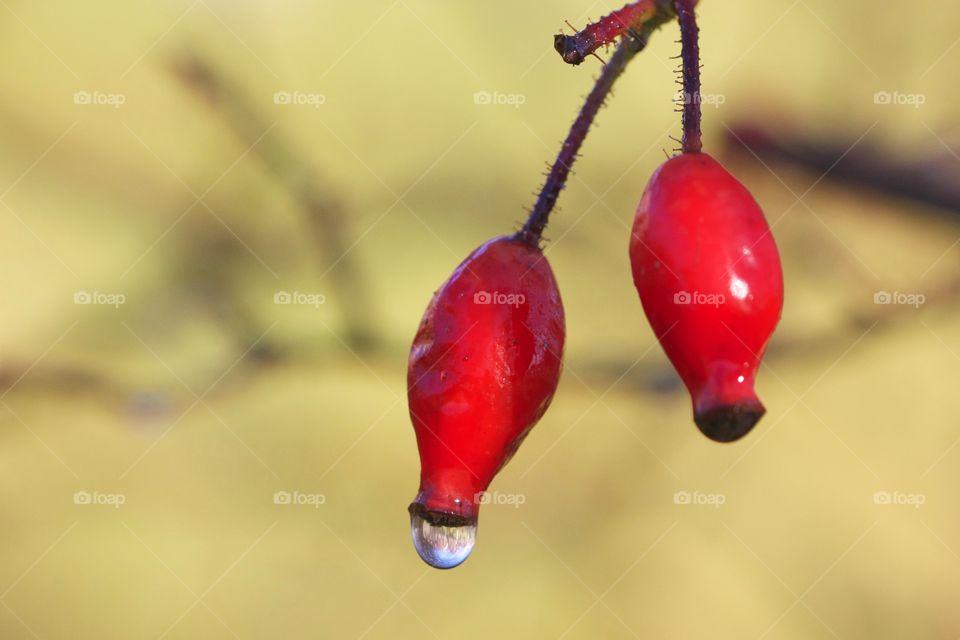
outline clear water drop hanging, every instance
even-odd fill
[[[420,510],[411,509],[411,534],[416,551],[427,564],[437,569],[451,569],[465,561],[472,551],[476,542],[477,523],[465,521],[461,523],[445,523],[441,521],[434,523]]]

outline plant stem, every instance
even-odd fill
[[[560,192],[564,187],[572,167],[593,121],[615,82],[623,72],[631,59],[646,46],[650,32],[649,28],[644,28],[638,37],[627,36],[621,43],[602,71],[573,124],[539,194],[537,201],[526,222],[516,237],[534,246],[538,245],[550,214],[556,203]]]
[[[642,25],[658,17],[662,19],[661,24],[667,20],[672,12],[670,0],[639,0],[608,15],[571,36],[562,34],[555,35],[554,46],[566,63],[577,66],[602,46],[608,45],[638,25]]]
[[[572,36],[555,35],[555,48],[567,63],[577,65],[596,50],[622,36],[622,40],[609,62],[605,65],[572,126],[539,194],[537,201],[526,222],[515,237],[537,247],[547,223],[587,134],[600,108],[604,103],[614,84],[634,56],[645,48],[652,33],[665,23],[677,17],[679,7],[687,7],[692,21],[692,10],[699,0],[638,0],[612,13]],[[699,103],[696,118],[699,139]],[[696,47],[696,36],[694,32],[694,47]]]
[[[683,133],[682,148],[684,153],[699,153],[702,149],[701,120],[701,87],[699,45],[698,39],[699,33],[694,10],[696,0],[675,0],[681,33],[683,77]]]

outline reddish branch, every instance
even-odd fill
[[[610,44],[623,35],[630,34],[636,38],[640,36],[642,29],[647,27],[655,29],[676,16],[673,0],[638,0],[586,27],[574,35],[557,34],[554,39],[554,47],[566,63],[578,65],[599,48]]]

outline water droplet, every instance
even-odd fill
[[[421,558],[430,566],[440,569],[449,569],[457,566],[466,560],[472,551],[475,544],[477,528],[476,522],[453,526],[442,524],[433,524],[419,512],[412,512],[411,517],[411,533],[414,545]]]

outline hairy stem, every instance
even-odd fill
[[[554,45],[568,63],[577,64],[596,49],[622,35],[623,39],[608,63],[603,68],[571,128],[539,194],[537,201],[526,222],[516,237],[534,246],[538,246],[550,215],[567,180],[587,134],[600,108],[604,103],[614,84],[634,56],[645,48],[651,35],[656,29],[677,16],[673,0],[639,0],[610,15],[574,36],[556,36]],[[572,54],[563,54],[568,47]],[[698,0],[690,0],[692,7]]]
[[[683,77],[683,134],[682,147],[684,153],[699,153],[702,149],[701,120],[701,81],[700,76],[699,33],[694,8],[697,0],[675,0],[681,33]]]
[[[573,124],[533,208],[528,219],[516,237],[534,246],[538,245],[549,217],[566,182],[581,147],[597,113],[618,77],[622,74],[630,60],[645,47],[651,30],[644,27],[637,37],[628,37],[624,39],[602,71]]]
[[[644,27],[655,28],[676,17],[673,0],[638,0],[608,15],[573,35],[557,34],[554,39],[554,47],[566,63],[573,65],[578,65],[600,48],[612,43],[619,37],[631,33],[636,37]]]

